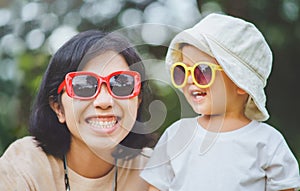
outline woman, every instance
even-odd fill
[[[106,33],[94,30],[90,30],[76,35],[62,46],[53,56],[44,75],[32,112],[29,131],[32,136],[25,137],[12,143],[0,159],[0,190],[69,190],[73,191],[104,190],[147,190],[147,185],[139,176],[139,171],[144,165],[148,158],[144,151],[150,140],[143,132],[144,128],[141,122],[141,113],[146,104],[144,97],[149,95],[145,78],[145,71],[140,58],[136,52],[124,38],[114,33]]]

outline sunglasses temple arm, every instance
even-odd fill
[[[59,95],[65,86],[65,79],[59,86],[57,92]]]

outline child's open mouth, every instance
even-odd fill
[[[191,91],[191,94],[194,98],[199,99],[205,96],[206,96],[206,92],[197,91],[193,91],[192,93]]]

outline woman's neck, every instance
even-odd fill
[[[74,146],[74,141],[69,151],[66,156],[67,163],[69,168],[76,172],[78,174],[87,178],[98,178],[102,177],[106,175],[113,169],[114,165],[114,160],[112,156],[111,155],[111,151],[103,151],[103,154],[107,155],[105,157],[101,157],[92,152],[87,145],[83,146]]]

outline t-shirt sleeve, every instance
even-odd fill
[[[152,155],[143,171],[141,172],[140,176],[146,181],[158,189],[162,191],[168,190],[170,184],[174,175],[170,162],[170,161],[167,150],[168,137],[168,133],[166,131],[161,137],[158,142],[153,151]]]
[[[267,182],[267,191],[276,191],[285,189],[296,188],[295,190],[300,188],[299,167],[296,159],[289,148],[285,140],[284,141],[282,137],[282,140],[276,149],[270,160],[270,162],[266,170]]]

